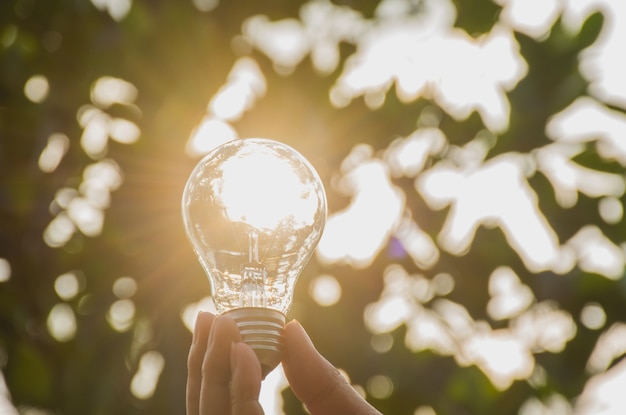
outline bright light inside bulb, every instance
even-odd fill
[[[221,197],[228,216],[232,221],[243,222],[260,229],[272,229],[277,227],[284,218],[291,217],[293,221],[291,225],[295,227],[300,227],[310,225],[317,207],[317,199],[311,196],[308,188],[303,188],[298,176],[294,175],[290,160],[278,158],[273,154],[259,151],[261,149],[253,147],[241,152],[239,157],[229,159],[222,165],[223,179],[215,190]]]

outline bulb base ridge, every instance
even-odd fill
[[[263,379],[279,364],[282,359],[283,349],[283,335],[286,318],[284,314],[279,311],[271,309],[258,307],[246,307],[229,310],[222,314],[233,319],[238,327],[243,341],[251,347],[259,359],[261,366]]]

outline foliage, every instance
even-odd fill
[[[513,413],[539,405],[572,408],[593,375],[616,365],[623,349],[604,363],[590,364],[600,338],[623,324],[626,283],[623,274],[624,219],[602,213],[602,207],[623,212],[625,155],[608,144],[606,125],[588,126],[588,134],[577,141],[559,130],[557,115],[585,96],[622,121],[624,107],[594,94],[580,68],[581,51],[597,42],[605,21],[601,13],[590,14],[578,30],[568,30],[560,16],[539,36],[509,29],[502,22],[506,2],[482,0],[429,1],[255,2],[107,1],[19,0],[0,3],[0,261],[11,268],[0,286],[0,366],[13,403],[24,412],[31,406],[62,414],[183,413],[187,354],[191,336],[180,315],[209,293],[209,287],[185,237],[180,217],[180,195],[197,156],[186,153],[198,125],[216,113],[206,105],[228,83],[230,71],[242,57],[252,57],[265,81],[241,116],[221,120],[241,137],[266,137],[284,141],[301,151],[318,170],[327,188],[331,218],[350,211],[360,226],[336,235],[347,244],[366,239],[377,222],[388,220],[378,248],[363,258],[346,249],[332,258],[332,240],[301,276],[289,317],[301,321],[322,353],[348,375],[384,414],[450,414]],[[473,104],[456,105],[433,85],[399,88],[402,81],[418,79],[424,73],[394,74],[384,52],[423,44],[382,43],[390,26],[419,31],[432,26],[433,33],[453,34],[460,45],[506,45],[498,54],[513,65],[491,89],[477,83]],[[468,241],[451,241],[445,225],[464,209],[455,195],[439,203],[428,185],[438,190],[437,173],[465,179],[487,167],[515,167],[520,189],[528,189],[548,228],[543,260],[524,254],[514,236],[531,228],[508,230],[503,218],[487,214]],[[518,374],[499,375],[490,369],[488,360],[463,347],[473,341],[477,348],[519,346],[504,359],[529,359]],[[440,50],[417,49],[413,71],[448,58],[450,74],[469,74],[464,83],[480,82],[471,77],[472,64],[488,73],[489,62],[465,62],[463,56],[443,56]],[[131,387],[147,351],[157,351],[163,364],[154,393],[143,396]],[[277,35],[279,40],[302,40],[292,55],[266,49],[261,37],[286,20],[302,30]],[[322,307],[310,292],[321,274],[334,276],[343,292],[339,303]],[[402,171],[398,149],[413,137],[431,145],[420,167],[416,152]],[[350,89],[349,77],[368,66],[368,58],[380,64],[379,83]],[[589,185],[552,176],[549,161],[555,158],[594,181]],[[479,101],[488,95],[502,98],[511,111],[498,118]],[[63,156],[47,171],[39,157],[53,140]],[[288,389],[282,392],[285,414],[305,413]],[[107,79],[124,92],[110,102],[98,90]],[[44,85],[29,94],[24,88],[37,74],[45,77]],[[606,319],[595,327],[580,317],[591,310]],[[519,308],[500,315],[492,310],[499,294],[504,305]],[[467,198],[474,202],[502,189],[479,189]],[[311,12],[313,3],[329,13],[319,22]],[[364,52],[377,41],[384,46],[374,58]],[[399,208],[394,214],[384,198],[398,196]],[[380,172],[360,177],[359,168]],[[521,346],[518,334],[534,338]],[[523,206],[506,219],[521,217]],[[437,20],[440,12],[454,20]],[[527,323],[535,317],[544,326]]]

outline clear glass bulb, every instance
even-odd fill
[[[304,157],[292,148],[280,142],[264,139],[242,139],[226,143],[207,154],[193,170],[185,186],[182,202],[182,210],[185,227],[195,252],[211,283],[212,296],[219,313],[229,314],[238,324],[244,341],[252,346],[261,362],[264,376],[280,362],[282,329],[285,322],[285,315],[291,303],[297,278],[313,253],[324,228],[327,210],[326,197],[322,183],[316,171]]]

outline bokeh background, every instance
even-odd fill
[[[329,222],[316,254],[300,277],[289,316],[301,321],[320,350],[376,408],[387,414],[626,414],[626,306],[624,197],[626,158],[626,6],[617,0],[383,0],[379,1],[59,0],[3,0],[0,5],[0,414],[183,414],[187,351],[197,310],[212,309],[209,285],[184,235],[179,202],[188,175],[200,157],[221,142],[244,137],[265,137],[283,141],[302,152],[320,172],[329,196]],[[305,414],[278,368],[264,383],[261,398],[267,414]]]

